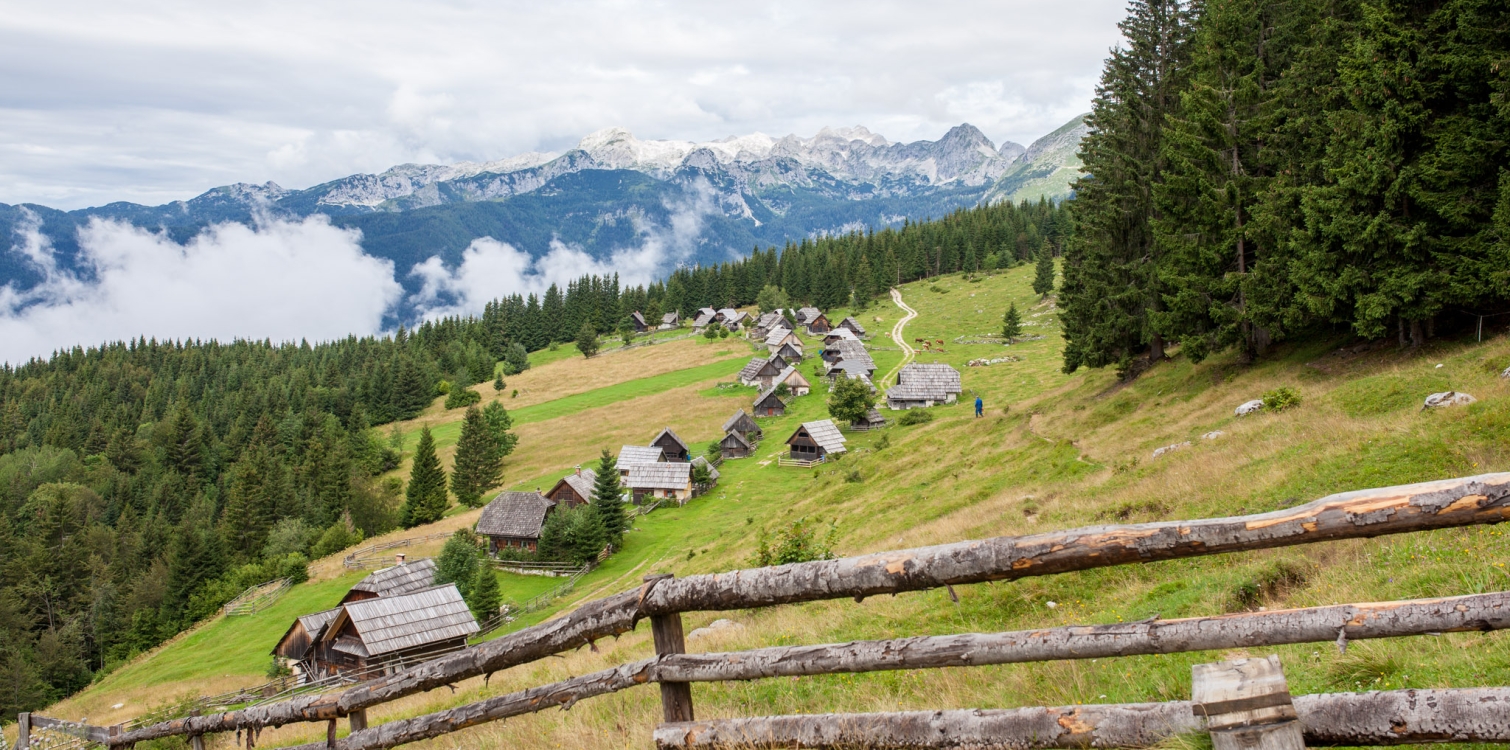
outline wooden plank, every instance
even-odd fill
[[[1255,646],[1255,633],[1268,629],[1270,641],[1289,643],[1335,641],[1340,627],[1349,640],[1460,630],[1510,629],[1510,592],[1398,603],[1352,605],[1098,626],[1074,626],[1016,633],[923,637],[801,647],[776,647],[726,654],[686,654],[661,656],[415,718],[390,723],[350,736],[338,744],[341,750],[385,748],[436,737],[472,726],[556,707],[569,707],[581,700],[658,681],[716,681],[896,669],[981,665],[1066,658],[1077,659]],[[322,746],[314,743],[301,750],[317,750]]]
[[[1019,750],[1039,748],[1147,748],[1175,735],[1204,731],[1204,720],[1195,715],[1191,701],[1163,703],[1121,704],[1026,708],[782,716],[665,724],[655,730],[654,737],[658,750],[692,750],[776,748],[843,749],[957,748]],[[1306,744],[1314,745],[1393,745],[1429,742],[1510,742],[1510,688],[1417,690],[1300,696],[1293,699]]]
[[[1499,523],[1510,518],[1510,472],[1332,495],[1294,508],[1263,514],[1191,521],[1093,527],[1021,537],[1004,537],[853,557],[674,579],[586,603],[571,614],[334,694],[290,700],[211,716],[162,722],[124,733],[113,744],[127,744],[174,735],[218,732],[322,720],[536,660],[632,630],[639,619],[674,612],[731,610],[822,599],[857,598],[976,582],[1013,579],[1118,565],[1470,525]]]
[[[1192,692],[1193,714],[1204,718],[1215,750],[1303,750],[1305,743],[1278,656],[1238,659],[1214,663],[1192,665]]]
[[[18,738],[16,746],[16,750],[30,750],[30,740],[31,714],[28,712],[18,712]]]
[[[663,657],[685,654],[685,646],[682,621],[680,614],[674,614],[659,615],[652,617],[652,632],[657,655]],[[693,721],[695,718],[693,708],[690,684],[684,681],[661,681],[660,686],[662,700],[664,721],[671,722]]]

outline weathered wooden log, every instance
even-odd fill
[[[1094,527],[1022,537],[1004,537],[846,558],[656,581],[641,588],[588,603],[571,614],[411,668],[402,673],[328,696],[304,697],[248,709],[151,725],[111,738],[116,746],[174,735],[210,733],[328,719],[410,695],[529,662],[633,629],[639,618],[676,612],[744,609],[785,603],[897,593],[967,583],[1012,579],[1135,563],[1479,524],[1497,523],[1510,519],[1510,472],[1332,495],[1294,508],[1264,514],[1192,521]]]
[[[111,736],[108,728],[43,716],[35,714],[30,714],[29,725],[32,730],[48,730],[64,734],[91,742],[100,743],[106,742]]]
[[[353,734],[337,742],[337,750],[374,750],[429,739],[472,726],[559,706],[569,707],[580,700],[653,682],[677,682],[744,680],[773,677],[1092,658],[1337,640],[1339,631],[1352,640],[1454,631],[1510,629],[1510,592],[1376,604],[1349,605],[1098,626],[1074,626],[1010,633],[921,637],[800,647],[775,647],[730,653],[666,655],[407,720],[393,722]],[[318,750],[324,743],[313,743],[298,750]]]
[[[659,750],[689,750],[777,748],[844,749],[957,748],[1019,750],[1030,748],[1147,748],[1173,735],[1205,731],[1204,719],[1194,714],[1191,701],[1163,703],[1094,705],[993,710],[922,711],[866,714],[830,714],[764,717],[664,724],[653,735]],[[1294,703],[1307,745],[1392,745],[1431,742],[1510,742],[1510,688],[1428,689],[1356,694],[1322,694],[1295,697]]]

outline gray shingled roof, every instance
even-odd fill
[[[858,336],[852,331],[847,328],[841,327],[837,327],[832,329],[824,335],[825,339],[832,338],[836,340],[851,341],[858,341]]]
[[[948,364],[926,364],[912,363],[903,367],[898,375],[898,385],[888,390],[887,398],[914,400],[946,400],[948,395],[962,392],[960,373]]]
[[[865,414],[857,423],[874,424],[884,423],[886,420],[876,408],[870,408]]]
[[[765,346],[775,346],[781,343],[787,336],[791,335],[791,331],[784,327],[783,326],[772,329],[768,334],[765,340]]]
[[[782,404],[784,408],[786,402],[781,400],[779,396],[773,396],[774,393],[779,383],[775,383],[770,387],[760,392],[755,399],[753,403],[756,407],[763,402],[769,397],[773,397]]]
[[[699,456],[689,463],[694,466],[699,465],[706,466],[709,472],[710,478],[715,481],[719,479],[721,475],[717,468],[703,456]]]
[[[801,424],[801,428],[806,430],[809,436],[822,448],[828,453],[841,453],[846,451],[845,445],[847,441],[838,428],[831,420],[820,420]]]
[[[625,483],[630,489],[685,489],[690,485],[691,463],[671,463],[637,464],[630,467]]]
[[[664,313],[661,320],[663,324],[668,324],[678,322],[680,318],[679,314],[676,312],[667,312],[669,313]]]
[[[660,462],[664,456],[662,448],[651,446],[623,445],[618,455],[617,462],[618,469],[626,469],[634,464],[655,463]]]
[[[852,330],[856,333],[863,336],[865,333],[865,329],[854,316],[850,316],[841,321],[840,325]]]
[[[485,507],[476,524],[477,533],[488,536],[498,536],[538,539],[547,513],[556,504],[537,492],[520,492],[506,491],[501,493]]]
[[[830,374],[836,371],[842,372],[852,377],[859,376],[868,378],[876,369],[875,363],[867,357],[855,357],[843,359],[829,367]]]
[[[784,324],[784,317],[778,312],[769,312],[761,315],[757,320],[756,327],[770,329],[779,324]]]
[[[368,575],[352,586],[351,590],[371,593],[381,597],[404,595],[433,585],[436,566],[435,559],[425,558],[378,570]]]
[[[564,477],[561,481],[566,483],[578,494],[585,499],[591,501],[597,476],[595,470],[585,468]]]
[[[797,322],[801,324],[807,324],[823,313],[820,310],[814,307],[809,306],[800,308],[796,311]]]
[[[753,448],[751,442],[744,437],[743,434],[738,431],[731,430],[727,432],[723,442],[733,439],[738,445],[748,449]]]
[[[749,363],[740,371],[737,377],[739,381],[746,381],[754,378],[765,365],[769,362],[769,358],[761,358],[757,357],[751,359]]]
[[[478,632],[479,628],[467,605],[453,583],[402,596],[366,600],[345,605],[345,615],[350,618],[368,653],[375,656],[427,645],[440,641],[469,636]]]
[[[637,311],[631,313],[631,317],[641,326],[647,326],[647,322],[641,312]]]
[[[705,327],[714,322],[714,313],[708,312],[710,313],[701,313],[695,317],[693,326],[698,328]]]
[[[810,383],[792,366],[787,366],[782,372],[775,377],[773,384],[787,383],[789,388],[804,387],[811,387]]]
[[[760,429],[757,424],[744,409],[740,408],[728,421],[724,423],[722,430],[727,433],[734,431],[744,432],[747,431],[757,431]]]
[[[339,614],[340,606],[331,609],[298,617],[298,619],[311,639],[317,639],[322,628]]]

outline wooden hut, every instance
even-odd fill
[[[747,457],[753,454],[755,450],[755,445],[739,431],[735,430],[727,432],[725,436],[720,442],[720,453],[724,459],[735,459]]]
[[[322,676],[346,674],[359,679],[369,679],[397,671],[430,657],[465,647],[467,638],[481,629],[453,583],[404,595],[353,602],[338,608],[335,617],[323,628],[316,651],[316,670]]]
[[[849,316],[840,322],[838,326],[850,331],[858,337],[865,337],[866,331],[856,318]]]
[[[597,476],[594,470],[577,467],[573,474],[568,475],[557,482],[549,491],[545,493],[545,497],[560,506],[573,507],[591,503]]]
[[[616,465],[621,475],[621,479],[627,477],[629,468],[635,464],[648,463],[658,463],[664,461],[664,455],[660,448],[651,446],[623,445],[618,455]]]
[[[887,421],[876,408],[871,408],[859,419],[852,422],[851,426],[853,429],[862,431],[883,428],[887,423]]]
[[[800,345],[789,341],[782,344],[773,355],[773,358],[779,358],[790,364],[800,363],[804,357],[804,353]]]
[[[960,373],[948,364],[928,364],[910,363],[899,370],[897,385],[887,390],[886,397],[888,408],[895,410],[930,407],[939,404],[954,403],[962,390]]]
[[[775,392],[774,386],[760,393],[755,400],[753,406],[753,412],[756,417],[778,417],[784,414],[786,404]]]
[[[771,381],[773,386],[785,384],[793,396],[801,397],[810,393],[811,385],[795,367],[788,366]]]
[[[272,655],[286,659],[301,677],[301,682],[309,682],[319,678],[319,671],[316,665],[317,657],[316,645],[326,626],[340,612],[340,607],[297,617],[273,649]]]
[[[822,315],[821,311],[815,307],[809,306],[805,306],[794,311],[794,320],[800,326],[808,326],[812,320]]]
[[[557,504],[538,492],[522,492],[506,491],[501,493],[484,508],[476,524],[476,533],[489,538],[489,552],[496,554],[499,549],[510,548],[526,550],[532,552],[536,550],[546,517]]]
[[[701,308],[694,318],[693,326],[694,330],[699,330],[718,322],[717,310],[710,308]]]
[[[832,420],[820,420],[802,424],[787,441],[790,458],[797,461],[810,462],[826,461],[829,456],[845,453],[846,440]]]
[[[737,432],[744,436],[758,438],[764,433],[758,424],[744,409],[739,409],[731,418],[724,423],[723,432]]]
[[[341,604],[369,599],[407,594],[433,585],[436,568],[436,560],[428,558],[408,562],[402,553],[395,556],[396,565],[375,571],[354,584],[342,599]]]
[[[661,449],[665,462],[685,462],[689,460],[691,452],[689,446],[676,435],[670,427],[666,427],[649,443],[650,447]]]
[[[673,311],[666,313],[662,316],[661,322],[659,328],[663,330],[679,328],[681,324],[681,319],[679,313]]]
[[[638,464],[631,468],[624,482],[629,489],[636,504],[641,504],[646,498],[665,499],[674,499],[681,503],[692,496],[691,462]]]
[[[773,353],[779,353],[784,345],[792,345],[800,353],[802,349],[802,343],[792,331],[784,327],[778,327],[771,330],[764,342],[767,350]]]
[[[641,312],[636,311],[631,313],[630,320],[636,332],[642,333],[647,331],[651,328]]]
[[[707,471],[709,479],[707,486],[702,486],[694,485],[694,488],[700,491],[717,483],[721,475],[717,467],[704,456],[698,456],[691,461],[690,465],[694,470],[699,466],[704,467]]]

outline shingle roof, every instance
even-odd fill
[[[849,357],[834,363],[829,369],[830,374],[836,371],[842,372],[852,377],[857,376],[867,377],[877,369],[875,363],[868,357]]]
[[[858,341],[857,335],[852,331],[847,328],[842,327],[838,327],[832,329],[825,334],[825,339],[832,338],[837,340]]]
[[[454,583],[402,596],[365,600],[344,605],[345,616],[349,618],[359,634],[367,652],[374,656],[404,650],[477,633],[480,629]]]
[[[641,326],[646,326],[647,324],[645,319],[641,312],[636,311],[631,313],[631,317]]]
[[[302,616],[297,618],[312,639],[319,637],[321,628],[335,618],[340,611],[340,606],[331,609]]]
[[[704,456],[699,456],[689,463],[694,466],[701,465],[707,468],[711,479],[716,481],[721,475],[717,468],[710,463]]]
[[[773,383],[787,383],[789,388],[802,387],[810,387],[810,383],[797,371],[795,367],[787,366],[773,381]]]
[[[556,504],[537,492],[517,492],[507,491],[501,493],[485,507],[476,524],[476,531],[482,535],[538,539],[547,513]]]
[[[754,446],[744,437],[742,433],[736,430],[727,431],[725,438],[720,442],[725,442],[732,440],[744,448],[749,449]]]
[[[625,484],[632,489],[686,489],[690,483],[691,463],[669,463],[639,464],[631,466]]]
[[[662,323],[673,323],[679,321],[680,317],[677,312],[669,312],[662,315]]]
[[[760,316],[756,323],[756,327],[768,329],[779,324],[784,324],[784,317],[778,312],[769,312]]]
[[[705,313],[699,313],[695,318],[693,323],[694,327],[704,327],[714,322],[714,313],[710,312]]]
[[[685,451],[690,451],[690,446],[684,441],[668,426],[655,436],[649,443],[653,446],[660,442],[663,437],[668,436]]]
[[[779,345],[786,338],[791,335],[791,331],[784,327],[783,326],[772,329],[768,334],[765,340],[765,345],[769,347]]]
[[[823,314],[820,310],[814,307],[809,306],[800,308],[796,312],[797,322],[805,324]]]
[[[617,460],[617,464],[620,469],[626,469],[635,464],[654,463],[661,462],[663,455],[663,451],[660,447],[648,446],[626,445],[621,447]]]
[[[580,471],[568,475],[557,483],[564,482],[569,486],[580,496],[588,501],[592,500],[594,487],[597,477],[596,472],[591,469],[580,469]]]
[[[381,597],[404,595],[433,585],[436,567],[435,559],[426,558],[378,570],[368,575],[352,586],[351,590],[371,593]]]
[[[853,330],[856,334],[865,335],[865,330],[858,320],[852,316],[850,316],[841,321],[840,325]]]
[[[870,408],[865,414],[857,423],[874,424],[882,423],[886,421],[879,411],[875,408]]]
[[[847,441],[838,428],[831,420],[820,420],[816,421],[803,423],[801,426],[816,443],[828,453],[840,453],[846,451],[845,445]]]
[[[757,407],[769,398],[775,398],[784,408],[785,402],[781,400],[779,396],[774,395],[778,382],[770,387],[759,393],[753,403]]]
[[[757,357],[751,359],[749,363],[739,372],[737,378],[742,381],[753,379],[764,366],[769,362],[769,358],[761,358]]]
[[[789,362],[793,360],[800,361],[803,356],[803,352],[800,346],[796,346],[792,342],[788,342],[779,348],[775,356]]]
[[[952,366],[945,364],[926,364],[912,363],[903,367],[898,375],[898,385],[888,390],[887,398],[910,399],[943,400],[950,394],[959,394],[962,390],[960,375]]]
[[[727,421],[723,424],[723,430],[727,433],[733,431],[743,432],[750,431],[758,431],[760,428],[758,426],[745,410],[741,408]]]

